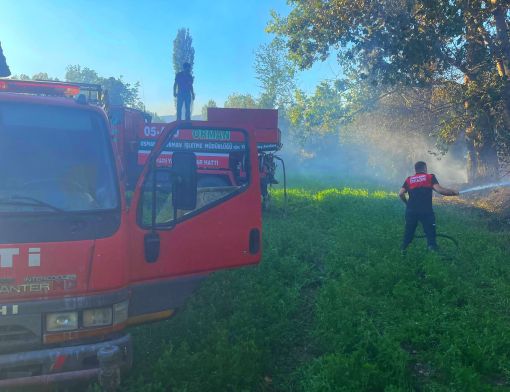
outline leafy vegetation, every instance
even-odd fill
[[[66,66],[65,81],[68,82],[96,84],[101,85],[102,89],[107,92],[109,105],[123,105],[129,107],[145,110],[145,106],[140,97],[139,93],[140,83],[136,82],[132,84],[124,81],[122,75],[118,77],[105,77],[101,76],[93,69],[79,65],[70,65]],[[45,72],[39,72],[31,76],[25,74],[13,75],[12,79],[27,80],[57,81],[60,79],[52,77]],[[157,113],[151,113],[155,122],[158,118]]]
[[[140,83],[138,82],[131,84],[124,81],[122,76],[117,77],[100,77],[96,71],[87,67],[82,67],[79,65],[70,65],[66,67],[65,80],[69,82],[88,83],[97,84],[101,85],[104,90],[108,91],[108,100],[111,105],[122,105],[137,108],[143,110],[144,106],[139,97],[139,91]]]
[[[263,108],[278,108],[282,109],[287,107],[293,103],[293,96],[296,89],[295,72],[295,67],[285,55],[285,42],[281,39],[275,38],[268,44],[263,45],[256,51],[255,56],[254,68],[257,80],[259,81],[262,92],[258,102],[259,106]]]
[[[490,232],[482,227],[479,212],[446,205],[437,207],[439,231],[458,238],[461,247],[449,258],[426,252],[424,240],[416,240],[406,257],[398,252],[403,223],[403,207],[394,194],[371,188],[334,188],[319,190],[324,185],[304,182],[306,189],[290,189],[288,207],[284,208],[281,191],[276,193],[276,207],[264,217],[264,258],[259,266],[216,273],[210,277],[173,319],[132,330],[135,341],[135,367],[122,385],[122,391],[381,391],[510,391],[510,334],[508,330],[510,314],[510,266],[507,258],[510,247],[508,232]]]
[[[9,68],[7,64],[5,56],[4,56],[2,48],[0,43],[0,77],[5,77],[10,76],[11,73]]]
[[[201,113],[202,118],[203,120],[207,120],[207,109],[210,108],[214,108],[218,107],[216,102],[214,100],[210,99],[206,104],[202,106]]]
[[[173,42],[173,56],[172,58],[174,71],[176,74],[182,70],[182,67],[185,62],[189,63],[191,66],[191,70],[193,70],[195,50],[192,44],[192,38],[190,32],[188,28],[180,28],[177,32],[176,36]]]
[[[250,94],[233,93],[228,96],[224,104],[224,107],[229,108],[239,108],[248,109],[259,108],[257,101],[257,99]]]
[[[508,154],[508,141],[510,126],[510,42],[508,23],[510,12],[509,3],[505,0],[466,1],[462,0],[436,1],[415,0],[405,1],[384,0],[375,2],[334,0],[323,1],[290,0],[291,12],[285,17],[274,14],[268,30],[285,39],[289,56],[302,69],[310,68],[316,62],[326,60],[332,52],[336,55],[347,81],[351,83],[353,90],[372,89],[386,95],[389,88],[404,90],[414,88],[428,89],[433,92],[441,89],[447,109],[440,110],[442,125],[439,134],[444,140],[457,139],[462,133],[465,137],[468,154],[470,181],[497,177],[497,152]],[[373,94],[369,92],[363,96],[370,99]],[[353,100],[346,100],[350,106]]]

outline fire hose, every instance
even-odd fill
[[[446,254],[439,247],[439,251],[438,254],[444,258],[450,259],[454,258],[452,253],[456,253],[459,251],[460,247],[457,239],[451,236],[444,234],[439,233],[441,234],[436,234],[436,238],[444,238],[451,242],[454,246],[454,249]],[[421,234],[423,235],[416,235],[415,238],[422,239],[422,238],[426,238],[426,235]]]

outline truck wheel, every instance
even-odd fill
[[[198,188],[205,187],[223,187],[231,185],[223,176],[207,175],[208,176],[203,176],[198,179],[197,184]]]

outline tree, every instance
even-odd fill
[[[66,81],[81,83],[100,84],[102,80],[97,73],[97,72],[87,67],[83,67],[83,68],[79,65],[68,65],[66,68],[66,72],[65,77]]]
[[[336,53],[347,74],[361,82],[367,82],[375,86],[379,85],[423,87],[443,86],[452,106],[445,120],[442,135],[451,139],[465,134],[470,155],[471,180],[480,180],[496,176],[498,140],[510,140],[510,39],[508,25],[509,5],[506,0],[484,0],[476,1],[454,0],[392,0],[370,1],[320,0],[316,1],[292,0],[294,8],[285,19],[274,14],[269,30],[285,38],[290,57],[302,68],[309,68],[314,62],[326,59],[332,51]],[[499,142],[499,148],[510,145]]]
[[[255,64],[254,66],[257,78],[261,84],[262,92],[259,101],[259,106],[263,108],[280,108],[282,109],[291,105],[293,101],[293,95],[296,87],[295,80],[295,65],[286,57],[285,42],[279,38],[275,38],[271,43],[261,46],[257,51],[255,55]]]
[[[3,51],[0,42],[0,77],[7,77],[11,75],[11,73],[6,61],[6,59],[3,53]]]
[[[201,114],[203,120],[207,120],[207,109],[210,107],[217,107],[217,105],[215,101],[214,100],[210,100],[202,107]]]
[[[250,94],[245,94],[233,93],[227,97],[227,99],[224,104],[224,107],[231,108],[257,108],[259,107],[255,98]]]
[[[103,89],[108,91],[109,103],[112,105],[119,105],[131,107],[144,110],[144,106],[139,97],[139,82],[132,84],[124,82],[121,75],[117,78],[113,77],[103,77],[98,75],[96,71],[86,67],[82,67],[79,65],[69,65],[66,69],[65,80],[71,82],[83,83],[100,84]]]
[[[173,42],[173,65],[175,73],[181,71],[183,63],[188,62],[191,66],[191,70],[193,70],[194,61],[194,57],[195,51],[192,45],[192,38],[190,34],[189,29],[185,28],[180,28],[177,33],[176,37]]]
[[[27,80],[48,81],[59,81],[59,79],[50,77],[47,72],[39,72],[31,76],[30,78],[30,76],[26,74],[12,75],[12,79],[21,80]]]
[[[57,78],[53,79],[45,72],[41,72],[34,74],[31,79],[34,80],[58,80]]]
[[[294,100],[294,104],[287,112],[291,126],[289,131],[294,140],[303,145],[315,139],[323,137],[332,134],[338,135],[340,125],[345,116],[345,106],[341,91],[337,87],[334,83],[326,82],[322,82],[317,87],[313,95],[308,96],[301,90],[296,91]]]
[[[21,80],[31,80],[30,76],[22,73],[23,74],[15,75],[17,74],[13,75],[12,74],[12,79]]]
[[[155,112],[153,112],[146,110],[145,112],[151,116],[151,121],[154,123],[163,123],[166,121]]]

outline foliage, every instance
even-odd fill
[[[425,86],[439,78],[448,79],[458,77],[460,73],[471,75],[474,71],[471,64],[466,56],[472,37],[467,37],[467,30],[473,23],[476,28],[487,29],[485,23],[491,23],[495,6],[486,2],[443,1],[431,2],[418,0],[408,1],[349,2],[342,0],[309,2],[304,0],[291,0],[294,8],[287,18],[280,18],[277,14],[273,14],[273,22],[268,29],[289,38],[287,46],[293,59],[303,68],[309,68],[316,60],[326,60],[332,48],[338,51],[339,61],[349,70],[360,72],[362,78],[370,78],[374,83],[393,84],[403,81],[410,85]],[[493,34],[497,32],[490,30],[482,33]],[[492,34],[486,38],[496,39]],[[503,2],[499,2],[503,8]]]
[[[368,83],[337,82],[322,82],[311,96],[297,90],[295,104],[286,113],[290,118],[289,135],[303,148],[302,161],[309,161],[308,166],[321,166],[324,172],[327,161],[332,170],[341,172],[346,165],[348,170],[355,169],[357,174],[378,177],[391,181],[398,179],[418,160],[432,161],[432,167],[441,172],[441,177],[457,183],[466,182],[465,157],[466,150],[462,142],[455,141],[461,129],[458,125],[449,131],[456,136],[447,138],[444,134],[445,122],[453,126],[454,122],[444,120],[459,114],[457,105],[451,103],[443,87],[426,88],[399,86],[389,87],[381,86],[372,86]],[[286,142],[286,151],[290,147]],[[302,163],[296,162],[302,168]]]
[[[227,99],[224,104],[224,107],[229,108],[258,108],[259,106],[256,99],[251,94],[247,94],[233,93],[227,97]]]
[[[0,77],[6,77],[11,75],[11,73],[8,65],[7,64],[6,59],[1,46],[1,42],[0,44]]]
[[[151,116],[151,121],[155,123],[163,123],[166,121],[155,112],[153,112],[145,110],[145,112]]]
[[[283,210],[282,191],[275,193],[276,208],[264,217],[264,257],[260,266],[214,273],[173,319],[132,329],[135,346],[135,367],[123,384],[121,390],[142,392],[169,391],[410,391],[499,391],[510,389],[510,344],[508,306],[510,266],[506,261],[510,245],[508,233],[488,232],[479,213],[446,206],[438,208],[438,229],[459,239],[460,249],[451,260],[426,252],[424,240],[416,240],[404,258],[398,250],[402,227],[403,206],[394,193],[374,188],[341,187],[324,189],[325,183],[317,182],[300,181],[308,189],[290,188],[287,210]]]
[[[177,34],[173,42],[173,65],[175,73],[179,73],[182,69],[182,65],[186,62],[191,65],[191,70],[193,70],[194,61],[194,57],[195,51],[192,44],[192,38],[190,34],[189,29],[185,28],[181,28],[177,30]]]
[[[203,120],[207,120],[207,108],[212,107],[217,107],[217,105],[215,101],[214,100],[210,100],[202,107],[201,114]]]
[[[341,92],[336,84],[324,81],[317,86],[314,95],[308,96],[301,90],[296,90],[294,99],[295,103],[289,108],[287,113],[289,117],[291,125],[290,132],[302,145],[315,138],[331,133],[338,135],[340,125],[346,113],[345,108],[345,103]]]
[[[49,75],[45,72],[40,72],[35,74],[34,74],[31,79],[34,80],[52,80]]]
[[[108,91],[109,101],[111,105],[121,105],[140,109],[144,110],[144,106],[139,97],[139,82],[132,84],[123,81],[122,76],[116,77],[105,77],[99,76],[97,72],[87,67],[82,67],[79,65],[69,65],[66,69],[65,80],[71,82],[83,83],[100,84],[104,90]]]
[[[288,132],[292,139],[309,152],[325,160],[339,160],[334,156],[341,156],[340,161],[346,161],[354,157],[347,157],[353,152],[367,157],[363,163],[354,156],[355,161],[351,161],[352,166],[363,167],[379,173],[384,171],[386,179],[405,171],[418,159],[427,159],[427,153],[438,159],[449,160],[454,156],[460,161],[464,161],[464,154],[458,155],[459,148],[455,146],[445,158],[448,149],[444,143],[435,144],[443,126],[439,118],[445,118],[454,107],[443,95],[444,90],[439,88],[424,88],[399,86],[387,87],[380,85],[374,86],[367,82],[359,83],[351,81],[321,81],[313,94],[309,95],[297,89],[294,104],[285,113],[290,122]]]
[[[386,173],[405,173],[416,161],[426,159],[427,154],[431,159],[447,161],[454,159],[458,162],[464,162],[465,150],[460,142],[456,144],[459,128],[452,129],[450,136],[438,133],[444,132],[445,117],[450,116],[449,111],[454,109],[442,95],[444,91],[442,88],[428,88],[408,87],[387,90],[384,94],[379,88],[379,96],[370,106],[359,111],[341,130],[341,138],[355,145],[365,144],[370,147],[369,164],[373,166],[383,166],[390,163],[392,167],[386,167]],[[463,178],[457,178],[456,182],[460,182]],[[383,158],[391,156],[391,160]],[[454,124],[449,120],[448,125]]]
[[[117,78],[113,77],[101,77],[96,71],[89,68],[78,65],[70,65],[66,67],[65,81],[70,82],[97,84],[101,85],[103,90],[107,90],[110,104],[115,105],[121,105],[139,109],[145,111],[145,107],[139,96],[139,82],[132,84],[124,82],[121,75]],[[53,78],[45,72],[40,72],[35,74],[31,77],[25,74],[13,75],[13,79],[26,80],[43,80],[58,81],[58,78]],[[151,113],[152,117],[157,117],[157,113]]]
[[[48,73],[44,72],[40,72],[35,74],[30,77],[29,75],[23,74],[16,75],[12,75],[12,79],[21,80],[26,80],[51,81],[56,81],[60,80],[58,78],[54,78],[48,75]]]
[[[258,49],[255,55],[255,62],[254,66],[257,78],[261,84],[262,93],[259,99],[259,106],[263,108],[285,108],[290,106],[293,102],[293,95],[296,87],[295,80],[295,66],[286,56],[285,44],[283,40],[279,38],[275,38],[269,44],[263,45]]]
[[[31,80],[31,77],[29,75],[25,74],[21,73],[23,74],[15,75],[17,74],[13,75],[12,74],[12,78],[18,80]]]
[[[469,130],[466,134],[471,155],[471,163],[475,165],[474,177],[485,177],[494,175],[495,156],[498,139],[508,140],[510,128],[510,39],[508,32],[508,2],[501,0],[482,1],[446,0],[432,2],[425,0],[346,1],[342,0],[320,1],[292,0],[293,9],[287,17],[283,18],[274,13],[269,30],[286,39],[290,57],[302,68],[309,68],[314,62],[326,59],[334,51],[348,76],[362,83],[388,86],[401,85],[413,87],[430,87],[440,85],[446,90],[445,96],[457,99],[450,102],[458,107],[466,103],[464,109],[468,115],[445,116],[442,134],[446,140],[455,139],[459,133],[458,127]],[[508,145],[499,142],[499,149]],[[460,113],[459,108],[449,114]]]

